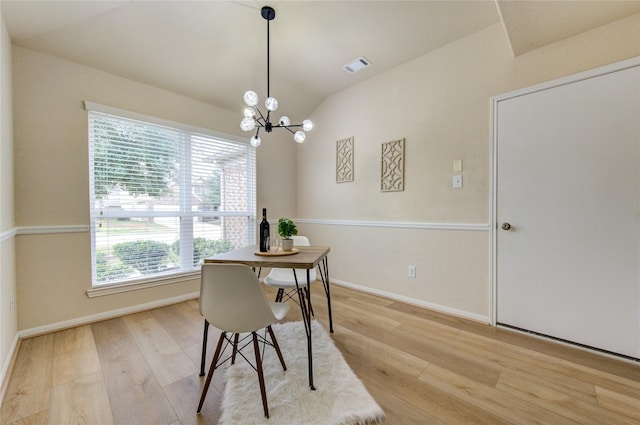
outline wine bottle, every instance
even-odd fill
[[[260,252],[268,252],[269,248],[268,243],[269,245],[270,227],[266,217],[266,208],[264,208],[262,213],[263,217],[259,227],[259,248]]]

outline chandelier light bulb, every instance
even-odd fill
[[[243,118],[240,124],[241,129],[244,131],[250,131],[256,128],[256,124],[254,119],[249,117],[244,117],[246,118]]]
[[[265,106],[267,109],[268,110],[273,112],[273,111],[277,110],[278,106],[278,100],[273,97],[268,97],[265,101]]]
[[[294,140],[298,143],[303,143],[306,137],[306,134],[302,131],[296,131],[294,135]]]
[[[310,120],[307,119],[302,122],[302,127],[305,132],[311,131],[313,127],[313,124],[311,120]]]
[[[260,146],[261,142],[261,141],[260,137],[256,136],[252,136],[254,137],[251,137],[250,142],[251,146],[256,147]]]
[[[243,113],[245,118],[254,118],[255,116],[255,111],[253,107],[248,106],[244,108]]]
[[[282,116],[279,121],[279,124],[283,126],[288,126],[290,125],[290,121],[289,117],[285,116]]]
[[[252,107],[257,105],[258,101],[258,97],[256,93],[253,91],[249,91],[245,92],[244,97],[243,96],[244,101],[247,105]]]

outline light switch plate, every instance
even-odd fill
[[[463,183],[462,182],[462,175],[457,175],[453,176],[453,188],[459,189],[457,188],[462,188]]]
[[[454,160],[453,163],[453,172],[462,172],[462,160]]]

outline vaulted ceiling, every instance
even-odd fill
[[[515,56],[640,12],[640,1],[508,1],[504,0],[444,1],[140,1],[23,1],[1,0],[2,16],[14,44],[198,99],[230,109],[241,110],[242,94],[252,88],[263,98],[266,93],[266,22],[260,15],[261,6],[270,5],[276,10],[276,18],[270,24],[271,46],[271,93],[291,117],[302,118],[309,114],[329,95],[501,21]],[[360,56],[366,57],[373,65],[358,73],[350,74],[342,67]]]

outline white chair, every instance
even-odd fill
[[[290,299],[298,303],[306,297],[310,296],[307,291],[307,270],[303,269],[295,269],[273,268],[270,272],[264,279],[264,283],[268,286],[273,287],[278,289],[275,301],[279,302]],[[293,236],[294,246],[310,246],[309,239],[305,236]],[[309,271],[309,283],[311,284],[315,281],[317,277],[315,268]],[[298,286],[300,293],[296,293],[296,277],[298,282]],[[313,309],[310,313],[313,314]],[[298,297],[296,300],[296,294]]]
[[[273,346],[285,371],[286,366],[271,325],[285,317],[290,308],[287,304],[268,301],[255,274],[249,266],[234,264],[203,264],[201,272],[200,312],[205,318],[206,324],[210,324],[221,330],[221,332],[206,380],[197,410],[200,413],[215,369],[228,360],[233,364],[238,353],[247,359],[240,351],[250,344],[240,342],[241,349],[238,350],[240,333],[251,333],[244,338],[252,337],[256,366],[251,365],[257,370],[265,418],[269,416],[259,343]],[[232,344],[232,354],[221,360],[221,353],[224,352],[223,341],[226,347]],[[266,328],[265,336],[258,335],[257,331]],[[271,341],[266,338],[267,331]]]

